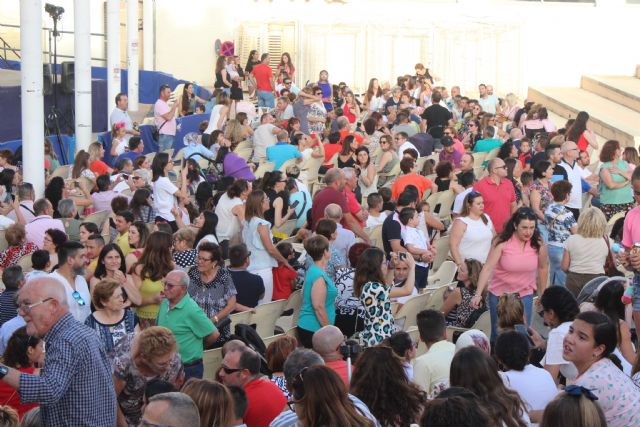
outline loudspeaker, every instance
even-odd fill
[[[51,65],[49,64],[43,64],[43,95],[45,96],[49,96],[53,94],[53,85],[52,80]]]
[[[74,74],[75,76],[74,67],[74,62],[69,61],[67,62],[61,62],[61,83],[62,93],[67,94],[72,94],[74,91],[74,80],[75,82]]]

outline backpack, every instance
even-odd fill
[[[259,356],[261,361],[260,368],[260,372],[265,375],[270,377],[272,373],[268,366],[267,362],[264,356],[266,351],[266,346],[254,327],[247,324],[236,324],[234,333],[230,338],[230,340],[237,339],[245,343],[250,348],[256,352]]]

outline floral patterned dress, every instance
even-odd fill
[[[391,302],[390,295],[391,287],[385,285],[377,282],[367,282],[364,286],[360,297],[365,309],[365,324],[364,329],[360,335],[360,342],[365,346],[374,346],[380,344],[386,338],[393,334],[395,330],[394,318],[391,309]]]
[[[636,426],[640,417],[640,389],[619,369],[607,357],[591,365],[588,370],[576,379],[575,384],[590,389],[598,398],[597,402],[603,411],[609,427],[623,427]]]
[[[327,111],[321,103],[313,102],[315,103],[310,104],[310,108],[307,117],[316,119],[317,118],[321,118],[326,120]],[[324,121],[320,122],[309,122],[309,132],[321,135],[325,128],[325,122]]]
[[[3,251],[0,255],[0,269],[5,269],[10,266],[17,265],[18,261],[24,256],[32,253],[39,249],[34,243],[28,242],[23,242],[18,245],[9,247]]]
[[[537,190],[540,194],[541,198],[540,199],[540,204],[539,208],[541,212],[545,212],[547,208],[553,201],[553,197],[550,191],[550,185],[545,186],[543,183],[536,179],[530,186],[530,191]]]
[[[113,370],[113,375],[126,383],[121,393],[117,397],[118,403],[129,426],[137,426],[140,422],[142,414],[143,396],[147,382],[153,379],[157,379],[173,383],[176,383],[183,373],[183,365],[178,352],[176,352],[168,367],[167,371],[163,374],[152,378],[144,376],[137,368],[131,356],[131,347],[136,334],[132,333],[122,338],[118,343],[114,349],[112,364]]]

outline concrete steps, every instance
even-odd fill
[[[545,105],[551,112],[565,119],[574,118],[579,111],[587,111],[591,118],[588,126],[598,135],[605,139],[616,139],[624,146],[631,146],[638,147],[640,143],[640,64],[636,69],[636,76],[582,76],[581,88],[561,87],[530,87],[528,91],[528,98],[535,102]]]
[[[610,100],[618,103],[638,112],[640,112],[640,78],[623,76],[582,76],[581,83],[582,88]]]

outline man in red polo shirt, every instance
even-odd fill
[[[248,347],[244,347],[229,351],[224,357],[219,374],[223,383],[228,386],[234,385],[243,388],[247,397],[248,405],[243,420],[248,427],[267,427],[285,408],[287,401],[284,395],[277,385],[262,377],[260,373],[260,359],[257,353]]]
[[[273,72],[269,65],[269,53],[264,53],[261,57],[261,63],[253,67],[252,73],[256,80],[256,85],[257,87],[256,92],[258,100],[258,107],[262,107],[275,108],[274,83],[274,79]]]
[[[505,163],[502,159],[496,158],[491,160],[488,166],[489,175],[477,182],[474,187],[475,190],[481,193],[484,203],[484,212],[491,218],[497,233],[502,232],[505,223],[517,208],[515,192],[514,186],[510,180],[506,178],[507,172]]]

